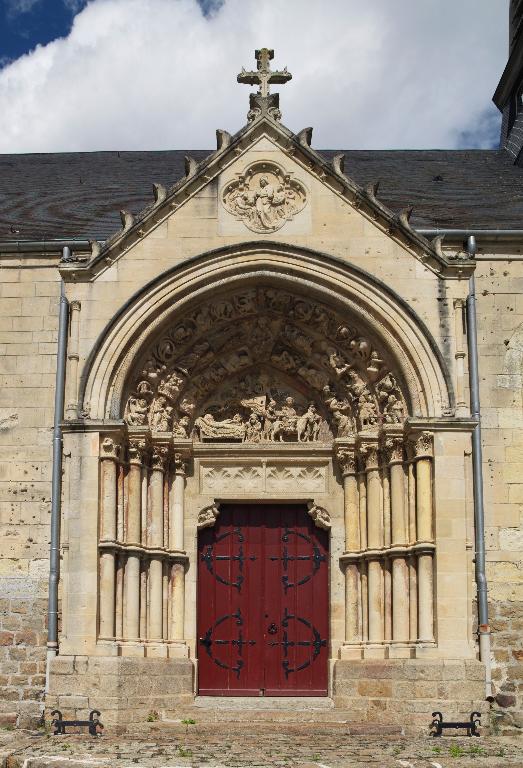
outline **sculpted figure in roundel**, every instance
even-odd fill
[[[286,350],[282,348],[281,352],[273,353],[271,357],[271,361],[279,368],[285,371],[292,371],[296,370],[296,362],[293,356]]]
[[[251,290],[233,297],[234,306],[239,315],[246,315],[254,313],[257,309],[256,298],[256,291]]]
[[[215,321],[219,322],[232,319],[235,313],[233,305],[230,301],[222,300],[223,301],[218,301],[211,305],[210,310],[212,316]]]
[[[311,319],[313,311],[313,305],[309,302],[301,300],[297,300],[292,310],[291,315],[296,321],[301,322],[307,323]]]
[[[286,313],[292,301],[292,297],[288,294],[275,289],[267,288],[264,292],[265,303],[268,308],[279,313]]]
[[[224,207],[251,230],[262,233],[276,231],[306,206],[306,192],[304,186],[298,181],[291,178],[291,174],[286,173],[274,163],[262,161],[253,164],[235,180],[226,185],[222,195]]]

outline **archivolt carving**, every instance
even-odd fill
[[[395,375],[389,368],[381,351],[358,329],[345,322],[343,317],[326,305],[270,287],[262,287],[223,296],[190,312],[166,332],[143,359],[127,400],[124,417],[129,425],[148,426],[156,432],[170,432],[180,438],[193,436],[202,441],[268,442],[272,441],[329,442],[333,436],[346,437],[384,423],[402,423],[407,413],[405,398]]]
[[[222,195],[224,207],[251,230],[260,233],[267,233],[276,231],[303,209],[307,200],[307,194],[304,186],[290,174],[272,162],[262,161],[253,164],[234,180],[226,185]]]

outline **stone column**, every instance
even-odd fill
[[[170,536],[169,547],[171,551],[184,552],[184,507],[186,464],[180,453],[175,453],[173,463],[174,476],[172,490],[173,498],[170,512],[171,516],[169,531]],[[170,634],[170,639],[176,641],[184,641],[185,593],[185,567],[183,562],[176,562],[172,565],[171,574],[171,608],[170,615],[171,619]]]
[[[390,470],[391,526],[391,542],[392,548],[405,549],[407,542],[406,518],[405,509],[405,476],[403,464],[403,449],[404,441],[402,436],[396,436],[388,439],[386,445],[388,452],[388,459]],[[406,555],[392,552],[392,640],[396,642],[407,642],[409,638],[409,576]]]
[[[360,536],[360,524],[358,491],[356,473],[356,458],[354,446],[337,450],[337,459],[342,473],[344,493],[345,549],[347,554],[359,553],[361,547]],[[345,566],[345,638],[346,642],[351,644],[360,643],[362,638],[361,634],[360,601],[361,591],[359,561],[350,559]]]
[[[126,529],[126,544],[141,548],[141,497],[142,467],[146,444],[144,439],[131,439],[129,449],[128,495]],[[137,552],[132,550],[128,553],[125,568],[124,597],[124,639],[139,640],[140,624],[140,557]]]
[[[70,332],[67,351],[68,365],[66,380],[67,391],[66,400],[66,415],[67,419],[73,419],[77,418],[78,399],[78,375],[79,353],[79,316],[81,307],[81,303],[77,300],[73,300],[69,303],[70,313]]]
[[[117,506],[118,462],[120,447],[112,437],[106,436],[103,440],[101,445],[100,478],[101,485],[100,494],[100,544],[114,545],[116,538]],[[114,549],[101,548],[100,557],[99,590],[99,637],[106,638],[115,638],[115,596],[116,592],[115,575],[115,553]]]
[[[464,315],[465,299],[459,298],[454,300],[455,324],[455,349],[456,371],[456,415],[460,416],[467,415],[467,406],[465,400],[465,385],[464,362],[466,354],[464,343]]]
[[[378,457],[379,458],[378,446],[377,442],[366,442],[359,448],[365,462],[367,494],[367,545],[369,550],[374,551],[369,554],[368,563],[368,638],[370,643],[382,643],[384,639],[383,592],[382,578],[381,551],[383,545],[383,521],[381,499],[381,488]]]
[[[433,544],[433,533],[432,468],[432,434],[428,432],[423,432],[415,438],[416,476],[416,516],[418,559],[417,589],[418,593],[418,638],[420,642],[433,642],[433,560],[431,548]]]
[[[357,478],[359,501],[360,533],[360,543],[362,551],[367,549],[367,500],[366,477],[364,466],[362,461],[358,461],[358,471]],[[359,565],[361,589],[361,617],[362,639],[365,643],[368,639],[368,594],[367,571],[367,562],[362,558]]]
[[[150,519],[148,535],[148,543],[151,548],[162,549],[164,545],[163,537],[164,531],[164,474],[168,452],[167,446],[155,445],[152,452],[152,466],[150,478]],[[163,557],[152,555],[149,565],[149,580],[150,618],[148,632],[148,639],[161,640],[163,636]]]

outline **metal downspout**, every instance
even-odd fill
[[[56,656],[58,652],[58,592],[60,565],[60,532],[61,510],[62,472],[62,424],[64,408],[65,380],[69,306],[64,293],[64,284],[61,280],[59,311],[59,319],[54,409],[53,446],[50,547],[49,592],[48,601],[48,631],[46,677],[46,694],[49,689],[49,675],[50,659]],[[70,248],[64,247],[64,257],[70,256]]]
[[[469,293],[466,306],[471,414],[478,421],[472,432],[473,489],[474,507],[475,551],[475,576],[477,588],[479,649],[481,661],[485,664],[486,674],[486,698],[492,701],[491,656],[491,641],[488,614],[488,592],[485,568],[485,542],[481,426],[481,418],[478,363],[476,307],[475,279],[473,274],[469,281]],[[471,258],[475,257],[477,247],[474,235],[469,235],[467,241],[467,250]]]

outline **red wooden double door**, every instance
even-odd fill
[[[326,532],[315,527],[304,505],[222,505],[215,525],[200,532],[198,552],[198,623],[199,695],[278,696],[315,696],[327,694],[328,666],[328,537]]]

